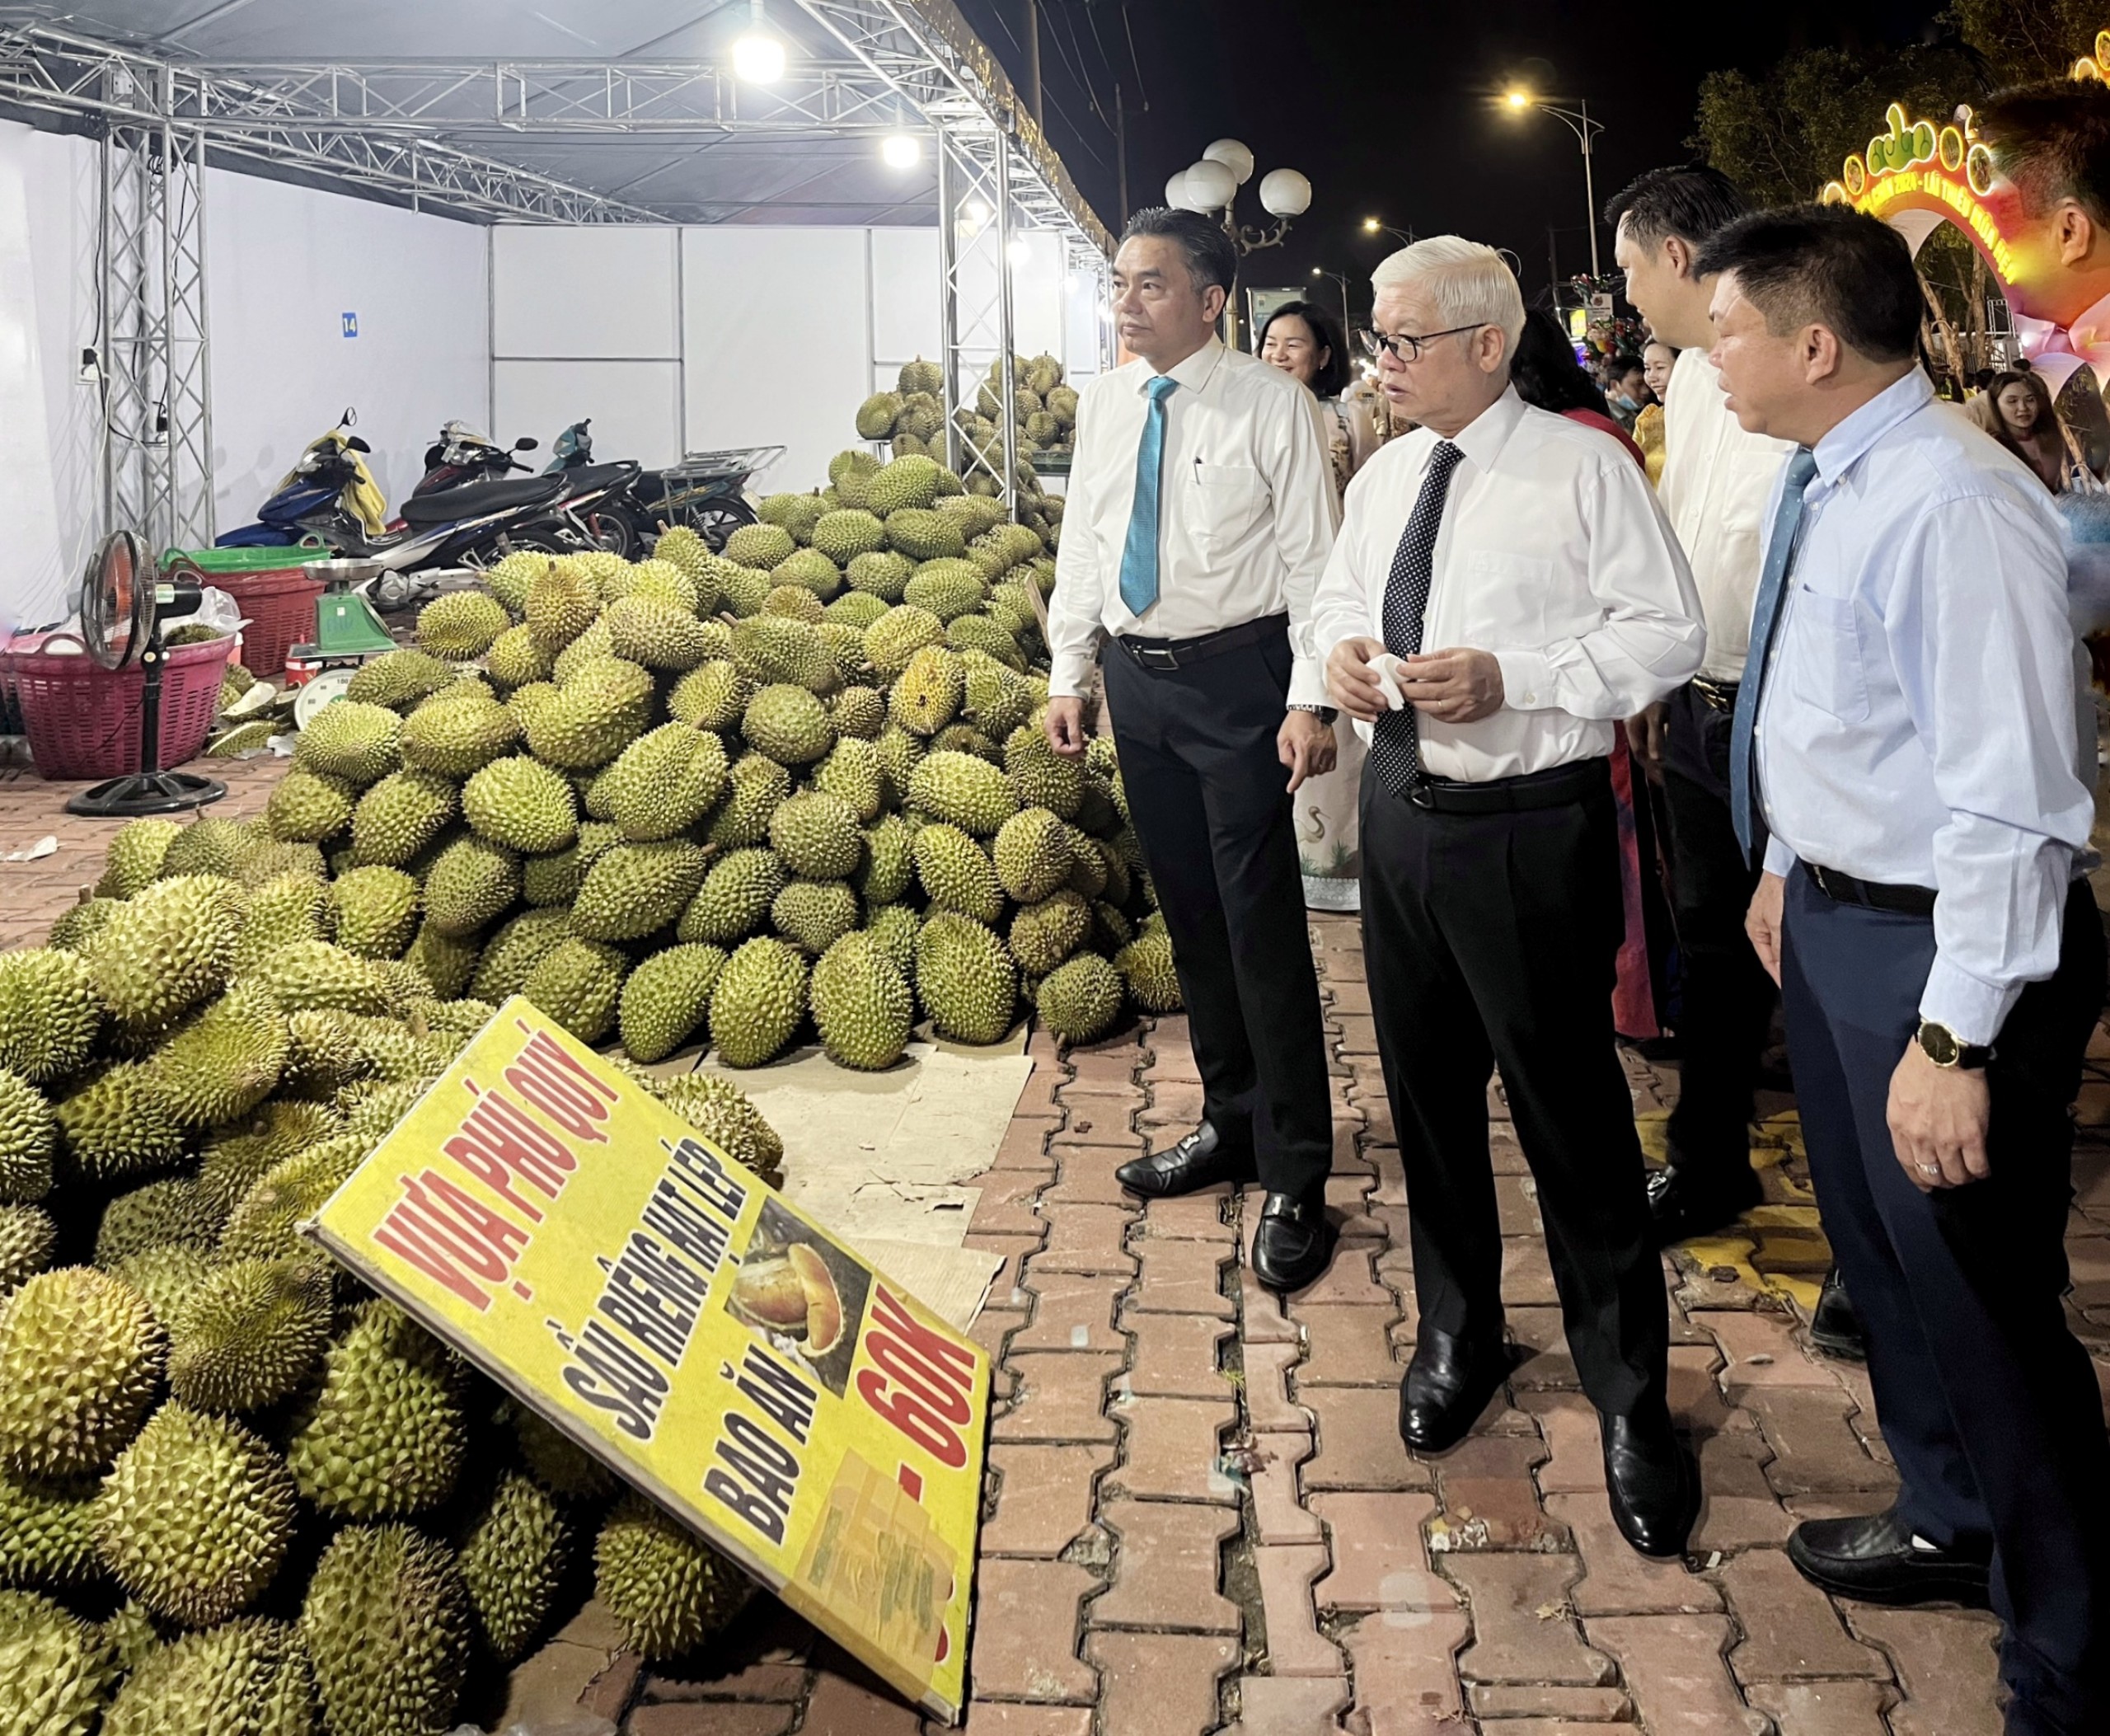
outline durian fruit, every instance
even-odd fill
[[[668,701],[669,716],[678,722],[721,731],[736,727],[757,687],[730,659],[714,659],[687,673],[670,690]]]
[[[1005,769],[1023,806],[1046,808],[1067,822],[1075,819],[1084,796],[1085,772],[1075,761],[1057,755],[1041,730],[1022,724],[1005,741]]]
[[[0,1203],[30,1203],[43,1199],[50,1190],[53,1179],[52,1163],[59,1129],[50,1106],[42,1094],[17,1075],[0,1068]]]
[[[331,1321],[332,1283],[327,1269],[314,1260],[242,1260],[217,1268],[187,1293],[169,1321],[169,1382],[176,1398],[201,1410],[241,1412],[260,1409],[293,1392],[322,1357]]]
[[[480,950],[473,938],[445,935],[428,922],[422,925],[403,956],[403,962],[419,971],[430,988],[433,996],[450,1002],[464,993],[479,961]]]
[[[562,908],[546,908],[525,910],[495,931],[482,950],[469,986],[471,995],[480,1001],[498,1005],[521,990],[537,963],[570,936],[569,911]]]
[[[557,692],[532,714],[527,737],[531,753],[546,763],[566,770],[590,770],[612,761],[644,730],[655,691],[649,673],[635,664],[610,655],[590,659],[562,683]]]
[[[459,1551],[458,1565],[476,1629],[492,1654],[505,1663],[524,1656],[550,1624],[565,1578],[572,1543],[572,1524],[562,1505],[528,1476],[509,1471],[501,1476],[490,1498],[469,1526]]]
[[[771,922],[780,935],[798,945],[807,955],[818,956],[857,927],[860,912],[857,895],[845,880],[795,880],[787,884],[771,904]]]
[[[899,603],[916,564],[906,556],[889,548],[854,557],[846,569],[846,579],[854,592],[868,594],[889,604]]]
[[[513,689],[550,679],[554,669],[555,653],[534,636],[531,630],[523,624],[510,626],[495,640],[484,661],[485,674],[501,688]]]
[[[963,753],[936,751],[926,754],[912,775],[908,793],[911,805],[978,837],[993,837],[1019,810],[1018,796],[1003,772],[978,756]]]
[[[1049,809],[1025,808],[1004,822],[996,833],[992,852],[997,875],[1007,894],[1024,905],[1047,897],[1067,882],[1073,862],[1066,827]]]
[[[291,1625],[251,1616],[232,1621],[209,1630],[185,1634],[148,1652],[129,1669],[101,1724],[101,1736],[312,1736],[316,1727],[315,1697],[307,1655],[298,1631]]]
[[[82,1476],[109,1464],[137,1432],[155,1395],[166,1358],[166,1338],[144,1299],[119,1279],[90,1267],[69,1267],[33,1275],[0,1303],[0,1466],[16,1476],[50,1479]]]
[[[732,1067],[759,1066],[776,1054],[790,1039],[806,1011],[808,967],[798,950],[781,941],[764,937],[748,941],[734,951],[720,974],[713,992],[710,1011],[710,1035],[722,1061]]]
[[[0,1471],[0,1586],[77,1588],[92,1584],[102,1571],[96,1555],[93,1518],[97,1482],[91,1477],[58,1482],[20,1477]],[[7,1685],[0,1682],[0,1704],[3,1704]]]
[[[796,539],[781,526],[761,523],[736,528],[728,539],[723,551],[724,559],[738,565],[769,571],[792,556],[797,547]]]
[[[275,951],[299,941],[331,941],[335,931],[335,907],[329,888],[321,879],[302,873],[288,873],[258,886],[250,895],[246,913],[235,950],[231,974],[237,980],[256,972]]]
[[[784,766],[803,766],[823,758],[835,744],[835,727],[821,701],[804,687],[788,683],[776,683],[762,687],[752,699],[743,718],[742,733],[748,744],[759,753]]]
[[[1044,1027],[1058,1039],[1075,1042],[1087,1041],[1104,1033],[1118,1016],[1123,1000],[1123,978],[1113,965],[1095,952],[1079,952],[1047,976],[1040,983],[1035,1002]]]
[[[443,594],[420,611],[416,630],[420,647],[450,663],[467,663],[483,655],[513,622],[504,606],[484,591],[467,589]]]
[[[752,1595],[752,1584],[745,1574],[701,1539],[639,1495],[627,1494],[603,1523],[595,1544],[595,1597],[621,1627],[627,1646],[649,1659],[672,1659],[692,1652],[736,1616]]]
[[[943,374],[939,363],[925,359],[919,354],[914,360],[903,365],[899,373],[899,392],[903,397],[917,393],[935,396],[941,393],[943,387]]]
[[[943,641],[945,625],[929,611],[906,603],[897,605],[865,630],[865,647],[872,666],[880,677],[890,682],[902,676],[917,652]]]
[[[528,586],[525,606],[525,622],[534,638],[553,651],[566,647],[594,623],[602,609],[598,589],[590,576],[573,562],[552,559]]]
[[[764,498],[758,507],[757,515],[762,523],[777,525],[790,532],[801,545],[810,541],[813,528],[825,509],[817,495],[808,494],[777,493]]]
[[[382,706],[341,698],[324,707],[298,735],[293,758],[294,764],[312,772],[340,779],[362,791],[396,769],[400,762],[397,745],[403,722],[397,712]]]
[[[145,1086],[166,1114],[180,1127],[194,1128],[229,1121],[253,1110],[277,1086],[288,1054],[289,1038],[285,1017],[265,988],[251,983],[238,983],[184,1025],[155,1051],[144,1068]],[[393,870],[368,870],[355,872],[393,874]]]
[[[354,808],[351,822],[353,859],[359,865],[401,866],[412,861],[435,840],[455,814],[459,794],[452,780],[429,771],[406,768],[389,774],[365,791]]]
[[[157,819],[143,819],[129,821],[110,836],[104,871],[96,887],[96,896],[120,899],[129,898],[157,879],[169,847],[184,828],[177,822]]]
[[[566,1501],[598,1502],[608,1499],[621,1486],[614,1475],[535,1412],[509,1404],[504,1409],[528,1475],[543,1489]]]
[[[119,1457],[97,1499],[95,1527],[99,1557],[115,1579],[151,1613],[191,1628],[210,1627],[246,1607],[269,1584],[292,1540],[297,1499],[286,1466],[262,1438],[235,1422],[173,1402],[162,1405]]]
[[[374,961],[363,958],[330,942],[316,940],[289,942],[270,954],[245,978],[268,992],[281,1009],[289,1014],[304,1010],[326,1008],[367,1014],[382,1013],[390,1004],[387,981]]]
[[[302,1605],[299,1632],[312,1670],[316,1696],[330,1736],[395,1736],[442,1731],[450,1727],[467,1668],[471,1630],[467,1595],[456,1560],[445,1546],[406,1525],[349,1526],[336,1535],[316,1565]]]
[[[631,595],[611,605],[605,616],[615,655],[652,669],[687,671],[705,661],[709,642],[701,624],[690,611],[652,598]]]
[[[49,1598],[26,1591],[0,1591],[0,1731],[9,1736],[90,1736],[116,1675],[114,1652],[100,1630],[80,1619]]]
[[[1146,1011],[1160,1013],[1176,1011],[1183,1003],[1170,939],[1160,919],[1146,924],[1131,943],[1116,955],[1113,962],[1125,979],[1130,995]]]
[[[912,846],[917,875],[933,907],[968,916],[981,923],[993,924],[1001,917],[1005,893],[987,852],[963,830],[945,823],[925,825],[916,833]]]
[[[404,712],[420,701],[453,684],[458,674],[455,666],[422,650],[402,647],[365,664],[354,672],[343,697],[355,702],[372,702]]]
[[[828,1056],[842,1066],[873,1071],[890,1066],[904,1051],[913,1024],[914,1004],[907,982],[881,944],[867,933],[847,933],[831,945],[814,966],[809,992],[813,1016]]]
[[[957,654],[936,645],[917,651],[892,687],[889,697],[889,719],[917,735],[929,738],[957,717],[965,693],[964,669]]]
[[[814,771],[814,789],[844,801],[859,823],[868,823],[876,819],[884,803],[886,790],[885,770],[875,748],[870,741],[853,736],[838,739],[837,744]]]
[[[105,1012],[89,964],[73,954],[44,948],[0,954],[0,1066],[33,1085],[43,1085],[74,1072],[88,1060]],[[162,937],[158,929],[147,941],[142,956],[157,957]],[[136,1002],[151,1006],[152,997],[142,992]]]
[[[692,829],[724,792],[729,767],[717,735],[676,721],[647,733],[631,744],[603,775],[611,818],[626,841],[639,842],[669,839]]]
[[[860,438],[879,440],[889,438],[902,408],[901,395],[895,393],[881,392],[869,396],[860,406],[855,416],[855,425]]]
[[[942,467],[926,457],[896,457],[872,477],[867,490],[867,503],[871,511],[885,520],[900,510],[930,508],[938,496],[944,473]]]
[[[46,938],[46,947],[57,953],[85,956],[91,941],[123,901],[93,896],[67,909],[54,922]],[[12,957],[19,955],[0,955],[0,957]]]
[[[921,565],[905,588],[904,599],[908,604],[926,609],[949,624],[981,608],[989,599],[989,585],[981,570],[974,563],[964,559],[931,561]]]
[[[832,697],[829,706],[831,718],[837,729],[839,741],[844,738],[874,742],[886,724],[885,698],[874,688],[860,685],[845,687]]]
[[[770,575],[776,588],[795,586],[803,589],[820,602],[832,597],[842,588],[842,576],[834,562],[816,548],[799,548],[774,568]]]
[[[138,1249],[115,1261],[108,1269],[137,1291],[147,1301],[156,1318],[166,1330],[181,1302],[215,1269],[209,1244],[163,1242]]]
[[[734,1159],[772,1185],[781,1186],[784,1147],[781,1138],[739,1087],[717,1074],[698,1071],[654,1083],[659,1100]]]
[[[632,1060],[643,1063],[654,1063],[673,1053],[705,1022],[712,992],[728,958],[722,948],[706,943],[675,945],[644,959],[623,983],[619,1006],[619,1027],[624,1049]]]
[[[886,514],[886,528],[890,548],[914,561],[961,558],[966,554],[966,543],[959,523],[949,515],[927,509],[901,508]]]
[[[283,776],[266,801],[263,819],[273,838],[281,842],[320,842],[331,838],[349,824],[359,792],[349,781],[293,767]]]
[[[303,1257],[312,1252],[296,1227],[312,1214],[354,1172],[368,1152],[364,1141],[344,1134],[318,1143],[273,1166],[246,1191],[227,1218],[218,1245],[221,1259],[230,1263],[251,1259],[270,1260]]]
[[[456,1357],[391,1303],[374,1300],[359,1306],[346,1333],[327,1353],[321,1388],[303,1408],[288,1444],[287,1462],[300,1494],[327,1514],[355,1521],[407,1516],[435,1506],[450,1494],[467,1447],[467,1424],[461,1402],[462,1368]]]
[[[54,1106],[62,1148],[79,1171],[93,1180],[109,1182],[148,1173],[180,1161],[185,1147],[183,1127],[163,1099],[155,1079],[140,1063],[119,1063],[87,1081]]]
[[[475,772],[462,788],[462,815],[478,835],[503,847],[525,855],[546,855],[568,847],[577,837],[577,798],[570,781],[563,774],[523,754],[496,759]]]
[[[839,797],[818,789],[790,796],[778,805],[769,821],[769,839],[779,859],[793,874],[813,880],[835,880],[845,877],[857,868],[864,845],[856,812]]]
[[[702,849],[682,838],[668,838],[652,843],[621,843],[598,857],[587,871],[571,909],[573,932],[586,940],[611,941],[640,938],[674,923],[701,886],[709,859]]]
[[[784,863],[771,849],[748,847],[732,850],[712,863],[700,889],[679,919],[677,938],[681,942],[730,943],[750,935],[766,917],[774,899],[789,879]]]
[[[912,831],[898,815],[889,814],[864,830],[865,855],[863,864],[853,876],[853,883],[868,906],[883,905],[899,900],[915,876]]]
[[[398,747],[406,766],[458,782],[513,748],[523,732],[521,722],[513,711],[480,689],[476,692],[420,707],[406,719]]]
[[[95,940],[91,959],[96,994],[110,1014],[138,1030],[152,1030],[165,1025],[224,985],[243,916],[241,892],[231,881],[213,876],[188,875],[160,880],[117,908]],[[15,1069],[35,1081],[35,1072],[19,1067]],[[12,985],[0,982],[0,997]],[[0,1062],[7,1058],[0,1043]]]
[[[1013,917],[1008,936],[1010,952],[1029,977],[1044,977],[1081,945],[1092,928],[1091,908],[1082,896],[1064,885],[1039,901],[1024,905]]]
[[[1016,1000],[1016,969],[998,936],[987,926],[954,911],[935,912],[917,936],[916,986],[919,999],[940,1033],[966,1043],[987,1044],[1000,1040],[1010,1029]]]
[[[135,1253],[169,1246],[181,1246],[201,1251],[213,1248],[227,1216],[204,1195],[193,1176],[181,1175],[148,1184],[112,1198],[104,1209],[93,1248],[97,1265],[113,1270]]]
[[[727,791],[706,823],[706,841],[724,849],[765,842],[774,810],[790,793],[790,777],[785,767],[762,753],[743,754],[729,771]]]
[[[847,507],[823,515],[814,524],[811,537],[812,547],[840,569],[860,556],[884,550],[885,544],[885,528],[879,518],[869,511]]]
[[[0,1302],[30,1277],[49,1268],[57,1247],[57,1228],[51,1218],[37,1207],[26,1205],[0,1205]]]
[[[733,630],[733,661],[740,673],[758,685],[783,683],[818,692],[834,684],[833,669],[825,647],[811,622],[794,616],[764,611],[737,622]]]
[[[521,881],[518,859],[513,852],[476,835],[457,838],[435,857],[424,884],[427,918],[442,935],[470,935],[504,913],[518,898]]]
[[[196,819],[181,828],[179,837],[171,842],[157,877],[162,880],[198,875],[233,878],[245,858],[266,838],[256,823],[208,817]]]
[[[518,992],[572,1035],[589,1044],[600,1042],[615,1026],[629,961],[626,955],[612,946],[574,937],[564,938],[536,964]]]

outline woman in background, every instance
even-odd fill
[[[1646,468],[1652,484],[1660,484],[1665,458],[1663,402],[1677,350],[1659,340],[1651,339],[1642,352],[1644,375],[1654,401],[1644,406],[1636,418],[1632,435],[1643,453]]]
[[[1260,329],[1256,352],[1261,360],[1293,375],[1313,392],[1322,436],[1332,454],[1337,501],[1361,465],[1380,443],[1367,406],[1342,396],[1350,375],[1344,343],[1330,318],[1309,302],[1294,301],[1277,307]],[[1334,771],[1306,782],[1295,798],[1295,819],[1307,907],[1322,911],[1354,912],[1359,908],[1359,781],[1367,751],[1351,720],[1343,715],[1335,720],[1336,763]]]
[[[1966,414],[2030,468],[2054,495],[2064,493],[2068,486],[2068,471],[2074,461],[2067,448],[2048,387],[2042,377],[2033,370],[2009,370],[1996,374],[1988,387],[1965,405]]]

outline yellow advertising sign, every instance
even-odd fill
[[[969,1600],[982,1488],[991,1371],[982,1350],[829,1236],[633,1082],[516,997],[305,1227],[327,1250],[574,1439],[678,1516],[912,1701],[956,1721],[964,1701]]]

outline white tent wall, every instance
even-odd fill
[[[209,171],[206,228],[217,517],[222,533],[249,521],[305,445],[333,425],[345,406],[358,409],[357,432],[374,448],[368,462],[392,510],[423,475],[422,454],[445,420],[456,417],[482,429],[490,423],[488,228],[241,174]],[[357,336],[345,336],[345,316],[355,316]]]

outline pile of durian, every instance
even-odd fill
[[[382,868],[328,876],[322,852],[256,823],[137,821],[115,833],[96,894],[60,918],[45,947],[0,955],[0,1733],[55,1736],[398,1736],[449,1729],[467,1677],[518,1659],[594,1593],[649,1655],[691,1654],[748,1599],[745,1576],[316,1251],[295,1228],[358,1165],[516,986],[523,942],[487,949],[472,973]],[[658,1080],[640,1080],[740,1160],[771,1175],[782,1145],[740,1091],[706,1075]]]
[[[896,391],[874,394],[860,406],[856,420],[857,434],[864,440],[890,442],[892,456],[922,455],[942,458],[945,452],[942,377],[939,364],[920,359],[903,367]],[[1073,443],[1078,394],[1064,382],[1065,371],[1060,359],[1045,354],[1029,359],[1011,355],[1015,448],[1022,461],[1044,452],[1066,452]],[[966,490],[992,497],[1000,491],[994,479],[1002,473],[1002,364],[996,360],[976,389],[973,405],[961,404],[954,412],[964,443],[985,462],[987,472],[967,464]],[[1019,478],[1023,491],[1039,494],[1029,463],[1022,463]]]

